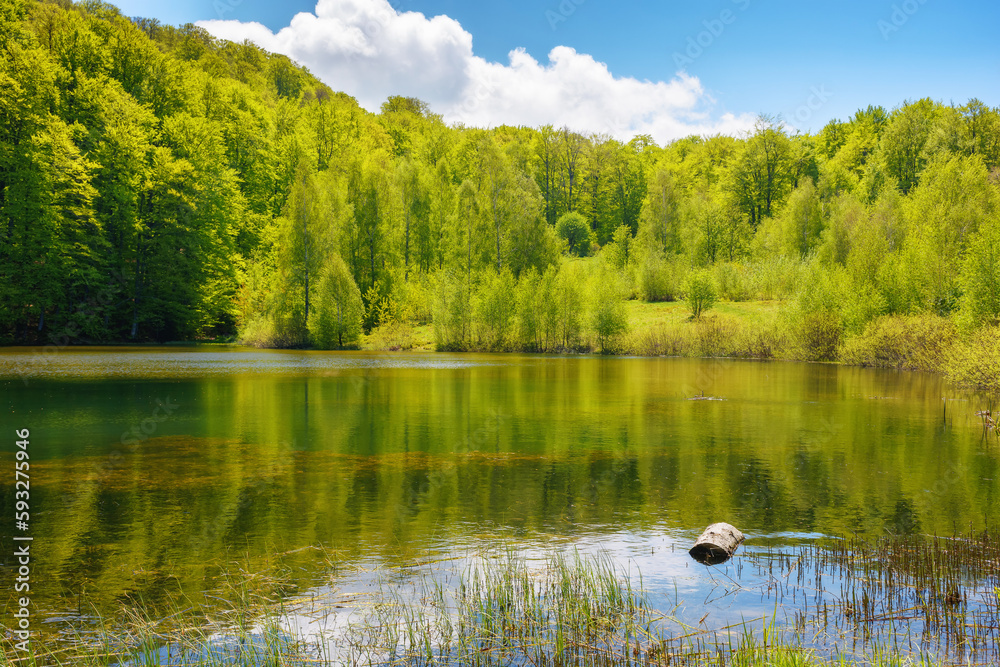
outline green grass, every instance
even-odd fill
[[[631,330],[654,325],[668,323],[678,324],[691,321],[691,314],[686,303],[682,301],[652,303],[634,300],[626,301],[626,310]],[[718,315],[751,321],[762,316],[773,317],[778,313],[784,302],[780,301],[753,301],[739,302],[719,301],[705,314],[705,318]]]

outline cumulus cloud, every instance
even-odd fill
[[[713,114],[714,103],[697,78],[679,72],[672,80],[653,82],[614,76],[605,64],[563,45],[552,49],[544,65],[520,48],[510,53],[508,64],[490,62],[473,54],[472,37],[458,22],[446,16],[427,17],[417,12],[398,12],[385,0],[319,0],[314,13],[298,13],[286,27],[275,33],[260,23],[216,20],[198,23],[216,37],[236,41],[249,40],[270,51],[286,55],[305,66],[329,86],[354,96],[363,107],[375,112],[390,94],[420,97],[448,122],[487,127],[503,124],[537,126],[548,124],[627,139],[637,134],[651,134],[659,143],[691,134],[736,133],[751,128],[754,119],[750,115]]]

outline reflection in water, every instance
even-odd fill
[[[998,504],[995,450],[982,447],[975,400],[952,393],[938,377],[807,364],[654,359],[288,352],[96,349],[61,353],[42,365],[23,350],[0,354],[4,407],[32,432],[32,530],[38,547],[36,605],[51,613],[75,607],[82,595],[104,609],[138,596],[151,605],[208,591],[221,566],[237,557],[249,561],[319,543],[346,562],[377,558],[390,565],[500,537],[518,544],[568,539],[575,542],[632,541],[642,553],[675,547],[682,554],[707,524],[727,520],[747,533],[748,544],[788,544],[788,535],[899,532],[945,533],[982,525]],[[298,584],[312,586],[325,568],[302,551]],[[9,515],[13,494],[5,485],[1,510]],[[651,580],[671,589],[676,581],[666,575]],[[689,401],[699,392],[725,400]],[[177,406],[168,415],[155,410],[162,404]]]

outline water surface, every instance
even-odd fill
[[[318,544],[342,561],[403,565],[500,541],[533,550],[555,545],[608,549],[643,572],[645,584],[672,597],[679,590],[696,621],[707,608],[722,621],[757,614],[759,603],[712,600],[717,575],[689,561],[685,550],[707,524],[727,520],[748,534],[747,550],[792,546],[840,535],[897,532],[945,534],[983,527],[998,507],[997,447],[980,429],[978,398],[957,392],[933,375],[784,362],[494,355],[330,353],[203,348],[91,348],[44,355],[14,348],[0,352],[0,386],[8,429],[30,428],[35,598],[40,614],[58,618],[79,610],[82,598],[102,612],[128,600],[194,599],[213,586],[220,569],[237,559],[252,565],[279,554]],[[303,550],[296,578],[304,590],[326,579],[328,567]],[[12,475],[3,475],[2,513],[13,513]],[[13,438],[2,445],[12,462]],[[11,523],[4,521],[5,543],[10,543]]]

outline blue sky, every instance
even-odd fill
[[[923,97],[960,104],[975,96],[992,106],[1000,106],[1000,4],[993,2],[944,2],[940,0],[805,2],[778,0],[716,0],[712,2],[609,2],[605,0],[466,2],[448,0],[374,0],[302,0],[273,3],[256,0],[118,0],[126,15],[153,16],[166,23],[200,22],[214,34],[234,39],[250,38],[273,51],[286,52],[336,88],[345,89],[370,109],[391,93],[413,94],[427,100],[448,119],[473,124],[570,124],[582,130],[617,134],[648,130],[660,142],[688,132],[738,131],[756,113],[780,114],[793,128],[815,132],[833,117],[846,118],[858,108],[876,103],[891,108],[908,99]],[[394,17],[407,12],[450,17],[452,22],[403,21]],[[297,12],[313,13],[324,19],[287,27]],[[350,38],[352,27],[364,42],[346,54],[341,42]],[[521,48],[530,59],[513,67],[508,53]],[[562,49],[558,65],[549,56],[558,46]],[[246,25],[252,22],[263,24],[268,30]]]

